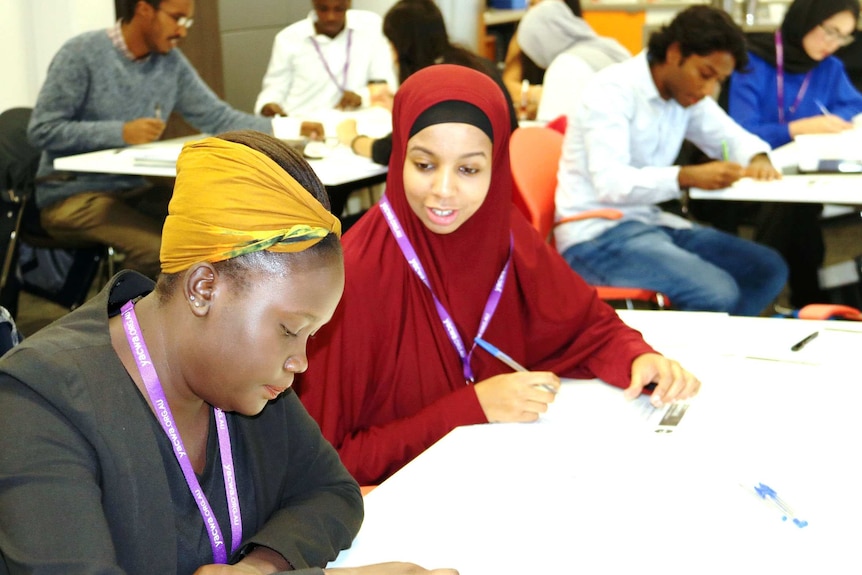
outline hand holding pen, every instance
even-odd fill
[[[531,372],[491,344],[477,337],[476,344],[513,369],[515,373],[498,375],[476,383],[474,387],[481,406],[489,422],[526,422],[535,421],[541,413],[545,413],[560,387],[560,379],[552,372]]]
[[[813,100],[821,114],[788,122],[788,128],[789,134],[794,138],[799,135],[810,134],[839,133],[853,128],[853,124],[830,112],[828,108],[819,100]]]

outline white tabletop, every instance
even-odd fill
[[[196,137],[182,138],[123,148],[103,150],[55,159],[54,166],[56,170],[170,177],[176,177],[176,160],[185,142]],[[338,186],[385,174],[388,168],[356,155],[344,146],[322,147],[327,156],[321,159],[307,160],[325,186]]]
[[[853,351],[862,343],[862,324],[745,318],[678,312],[624,312],[623,318],[643,331],[648,339],[670,348],[703,381],[703,387],[673,433],[658,433],[640,403],[625,403],[620,390],[595,381],[565,383],[555,403],[539,423],[478,425],[456,429],[366,496],[366,519],[356,541],[330,566],[351,566],[391,560],[413,561],[427,567],[456,567],[462,575],[498,575],[534,573],[646,574],[735,573],[845,573],[862,571],[862,560],[855,549],[862,531],[860,523],[862,472],[854,453],[862,428],[858,410],[862,398]],[[830,326],[853,329],[857,332],[824,332],[797,355],[804,359],[820,358],[807,364],[746,358],[746,354],[768,353],[755,344],[770,339],[778,356],[803,334]],[[782,520],[780,512],[757,497],[751,487],[761,482],[776,490],[809,525],[803,528]],[[814,345],[841,346],[846,353],[825,360]]]
[[[767,181],[759,181],[744,177],[729,188],[712,191],[691,188],[689,195],[691,199],[710,200],[727,200],[845,204],[853,205],[862,203],[862,176],[847,174],[838,175],[813,174],[809,175],[785,175],[781,180]]]
[[[862,204],[862,174],[805,174],[803,175],[785,175],[781,180],[771,181],[756,181],[745,177],[729,188],[712,191],[692,188],[689,193],[690,198],[704,200],[723,200],[820,203],[851,205]],[[849,133],[832,135],[819,135],[815,138],[803,138],[776,149],[770,155],[773,164],[779,168],[811,167],[812,160],[816,166],[817,148],[828,156],[833,152],[834,147],[859,138],[862,130],[853,130]],[[856,150],[850,150],[845,160],[860,153]]]
[[[314,141],[306,149],[306,153],[319,159],[307,159],[321,181],[327,187],[342,186],[385,175],[389,167],[374,163],[369,159],[355,155],[346,146],[338,145],[335,136],[338,124],[345,119],[356,120],[358,132],[379,138],[391,132],[391,114],[382,108],[372,107],[352,111],[322,110],[302,118],[290,117],[273,118],[272,126],[275,136],[287,140],[299,138],[300,126],[304,120],[322,123],[327,137],[326,144]],[[128,147],[91,152],[55,159],[54,166],[56,170],[168,177],[176,177],[176,160],[185,142],[206,136],[199,134],[185,137]]]

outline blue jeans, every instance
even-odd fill
[[[608,230],[593,240],[573,245],[563,253],[563,257],[573,269],[592,285],[640,287],[659,291],[669,296],[673,309],[726,312],[736,315],[757,315],[772,302],[781,291],[787,279],[787,266],[779,254],[771,248],[710,228],[695,225],[692,229],[676,229],[645,224],[637,221],[627,221]]]

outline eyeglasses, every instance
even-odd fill
[[[183,28],[187,29],[191,28],[195,19],[184,16],[178,16],[165,11],[160,9],[159,11],[161,11],[166,14],[174,20],[178,26],[185,27]]]
[[[847,35],[843,34],[836,28],[831,26],[827,26],[823,24],[817,25],[822,29],[827,39],[836,43],[840,46],[847,46],[853,42],[856,38],[851,34]]]

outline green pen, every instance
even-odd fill
[[[723,161],[727,162],[731,160],[730,159],[729,148],[726,140],[722,140],[722,157]]]

